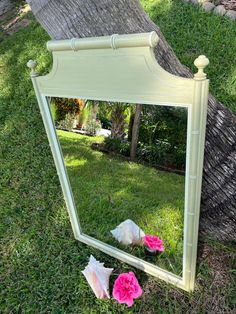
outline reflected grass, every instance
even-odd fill
[[[156,169],[132,162],[125,161],[121,156],[115,158],[97,151],[92,150],[90,146],[94,141],[99,142],[103,141],[103,137],[90,137],[69,132],[58,130],[58,134],[64,156],[65,162],[76,204],[83,233],[87,234],[104,242],[124,250],[129,253],[146,260],[175,273],[181,275],[182,269],[184,202],[184,177],[174,174],[156,170]],[[146,257],[143,248],[139,246],[125,247],[116,242],[109,231],[113,229],[119,224],[126,219],[131,219],[143,229],[146,234],[156,234],[165,241],[165,252],[155,257]]]

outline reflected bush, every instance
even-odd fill
[[[86,133],[90,135],[95,136],[98,130],[99,131],[101,128],[101,122],[98,120],[92,119],[88,121],[85,127]]]
[[[104,143],[105,147],[108,151],[124,155],[125,156],[129,156],[130,154],[130,142],[126,141],[127,140],[116,139],[109,137],[108,137],[104,139]]]
[[[56,123],[56,128],[63,130],[70,131],[72,131],[73,127],[75,123],[76,117],[76,115],[72,113],[67,113],[64,120],[60,120],[60,121]]]
[[[64,98],[60,98],[56,97],[51,99],[51,103],[54,108],[54,115],[55,121],[65,120],[68,113],[77,115],[81,112],[84,107],[84,101],[80,99]]]
[[[173,169],[180,170],[184,170],[185,168],[185,147],[172,147],[172,145],[168,143],[162,142],[160,142],[155,145],[148,145],[141,143],[140,142],[136,153],[138,161],[144,161],[148,163],[152,166],[157,166],[155,167],[161,166]]]
[[[170,144],[173,148],[176,146],[180,147],[181,146],[186,145],[187,125],[187,113],[186,109],[182,108],[171,107],[157,106],[143,105],[142,110],[139,129],[139,142],[150,145],[160,145],[160,142]]]
[[[185,146],[179,146],[173,147],[170,143],[158,141],[155,145],[149,145],[139,142],[138,145],[136,155],[136,160],[139,162],[144,162],[152,166],[156,167],[161,166],[169,168],[175,170],[180,170],[184,171],[185,167]],[[126,157],[130,157],[130,151],[131,143],[126,140],[114,139],[107,137],[104,141],[105,148],[109,151],[118,154],[120,154]]]

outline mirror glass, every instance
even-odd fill
[[[183,107],[135,104],[60,98],[49,98],[51,112],[62,151],[80,222],[83,233],[122,250],[180,276],[182,275],[185,176],[187,125],[187,109]]]

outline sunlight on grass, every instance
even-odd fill
[[[82,158],[79,160],[77,159],[73,156],[66,156],[65,158],[65,162],[68,167],[84,166],[87,162],[87,160]]]
[[[53,218],[53,222],[58,226],[62,227],[66,227],[67,223],[68,224],[67,220],[68,218],[68,214],[66,208],[67,207],[63,204],[65,206],[61,206],[55,214]]]
[[[141,4],[142,3],[145,10],[149,10],[152,11],[156,9],[158,5],[159,13],[165,14],[168,14],[168,12],[171,8],[173,4],[173,1],[171,0],[141,0]]]
[[[184,177],[175,174],[158,171],[156,169],[132,162],[125,161],[120,157],[115,158],[93,150],[89,146],[97,140],[102,141],[102,138],[95,138],[63,131],[57,131],[65,158],[65,162],[67,169],[76,203],[83,232],[100,240],[120,248],[141,258],[146,259],[144,252],[142,247],[124,247],[116,242],[111,235],[110,231],[123,221],[127,219],[131,219],[141,227],[146,234],[156,234],[164,240],[165,244],[165,252],[154,258],[148,258],[148,260],[157,265],[180,274],[182,269],[183,225],[184,197]]]

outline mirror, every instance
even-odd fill
[[[52,116],[62,151],[81,227],[83,233],[153,264],[182,277],[183,261],[183,235],[185,199],[185,174],[188,108],[184,107],[121,103],[76,99],[60,98],[48,98]],[[159,243],[156,237],[160,239]]]
[[[60,40],[52,40],[47,43],[48,50],[52,52],[53,64],[51,71],[45,75],[38,75],[35,69],[38,62],[29,59],[27,65],[31,70],[31,77],[68,211],[74,235],[76,239],[128,264],[133,266],[187,291],[193,291],[195,279],[202,176],[209,83],[204,70],[210,61],[202,54],[193,61],[198,70],[192,78],[184,78],[171,74],[161,67],[156,60],[154,51],[159,39],[155,32],[146,33],[130,34]],[[65,99],[54,97],[70,97]]]

